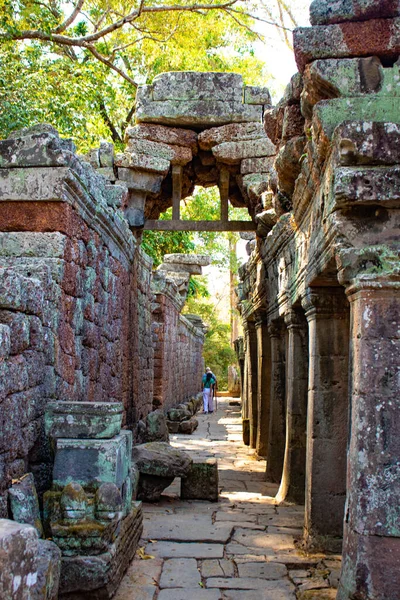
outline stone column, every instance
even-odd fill
[[[242,392],[242,416],[243,438],[243,443],[248,446],[250,441],[249,422],[248,393],[249,386],[248,385],[248,381],[249,369],[248,365],[250,358],[248,349],[249,347],[249,336],[247,322],[246,320],[243,320],[243,344],[244,360],[243,369]]]
[[[270,335],[271,355],[271,382],[270,405],[270,416],[267,459],[266,475],[267,481],[278,483],[280,482],[282,474],[285,445],[285,332],[282,324],[278,321],[270,325],[268,330]]]
[[[250,448],[256,448],[258,425],[258,369],[257,346],[257,335],[254,321],[248,321],[248,330],[249,342],[247,351],[249,355],[248,368],[248,402],[250,433]]]
[[[300,504],[304,504],[305,492],[306,438],[307,418],[308,363],[308,349],[307,322],[303,312],[298,309],[289,311],[285,316],[285,323],[288,331],[286,389],[286,441],[282,479],[277,497],[278,501],[286,500]]]
[[[302,303],[305,310],[309,329],[309,372],[308,395],[305,520],[305,531],[306,539],[315,536],[342,536],[344,508],[346,489],[346,456],[348,413],[348,364],[349,342],[349,307],[342,288],[336,287],[308,288]]]
[[[364,280],[350,286],[346,291],[350,302],[351,320],[350,400],[351,404],[350,435],[347,468],[347,494],[342,572],[337,599],[344,600],[356,597],[365,600],[385,600],[398,598],[400,593],[400,403],[399,381],[400,353],[400,282]]]
[[[266,315],[263,314],[258,316],[255,326],[256,327],[257,343],[258,369],[257,368],[258,382],[257,389],[258,419],[256,449],[257,455],[261,457],[267,457],[269,429],[270,411],[271,377],[271,350]]]

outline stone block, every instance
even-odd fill
[[[37,532],[32,526],[25,524],[21,524],[5,519],[0,519],[0,597],[3,600],[31,600],[32,598],[38,575],[37,569],[38,537]]]
[[[175,588],[163,589],[159,591],[158,600],[220,600],[221,598],[220,592],[218,590],[202,589],[197,587],[193,588]]]
[[[400,124],[366,121],[356,121],[354,122],[346,122],[336,128],[334,135],[333,142],[337,150],[339,160],[342,166],[391,165],[395,165],[400,163]]]
[[[148,155],[168,160],[173,164],[182,165],[182,166],[190,162],[193,157],[191,149],[184,146],[170,145],[138,138],[134,138],[129,140],[127,147],[124,152],[129,152]]]
[[[370,94],[363,97],[355,98],[339,98],[321,101],[314,107],[313,128],[316,133],[322,132],[325,137],[330,140],[336,127],[343,122],[349,120],[350,115],[352,121],[372,121],[400,124],[400,97],[381,97],[374,94]]]
[[[38,232],[2,232],[0,235],[0,257],[19,257],[46,258],[64,258],[67,237],[65,235],[57,232],[48,232],[44,233]]]
[[[61,568],[61,553],[56,544],[48,540],[39,540],[38,544],[37,563],[37,570],[38,572],[36,585],[33,593],[32,600],[57,600],[58,596]]]
[[[192,459],[188,455],[183,452],[173,448],[168,444],[164,442],[154,442],[145,444],[134,446],[132,453],[132,459],[142,475],[143,474],[164,477],[184,477],[190,469],[192,463]]]
[[[191,499],[206,500],[215,502],[218,501],[218,465],[216,459],[211,458],[205,460],[199,459],[195,459],[187,476],[181,480],[181,499]]]
[[[189,411],[184,408],[173,408],[169,410],[167,415],[169,420],[172,421],[179,422],[190,419],[191,415]]]
[[[334,190],[335,208],[353,205],[379,205],[396,208],[400,206],[400,166],[386,167],[379,169],[375,167],[360,167],[343,168],[335,169]]]
[[[262,157],[260,158],[250,158],[242,160],[240,167],[240,173],[243,175],[254,173],[270,173],[273,171],[274,161],[274,157]]]
[[[162,261],[166,264],[172,263],[173,264],[179,264],[192,265],[207,266],[211,264],[211,259],[208,255],[192,254],[181,254],[178,253],[174,254],[165,254]]]
[[[318,59],[358,57],[367,56],[377,56],[382,59],[396,60],[400,53],[400,17],[390,19],[377,19],[366,21],[352,22],[307,28],[296,28],[293,33],[295,58],[299,71],[303,73],[306,64]]]
[[[347,0],[337,0],[333,3],[328,3],[324,0],[313,0],[310,6],[310,21],[312,25],[321,25],[334,24],[349,21],[361,21],[380,18],[391,18],[400,16],[400,11],[398,3],[391,0],[353,0],[350,2]]]
[[[269,138],[265,136],[264,139],[251,140],[239,142],[225,142],[214,147],[213,147],[212,151],[217,161],[229,164],[239,164],[244,159],[256,157],[266,157],[276,155],[276,148]]]
[[[169,438],[166,418],[162,410],[159,409],[148,414],[145,419],[138,422],[138,442],[139,444],[156,441],[169,442]]]
[[[170,161],[164,158],[131,152],[116,154],[115,165],[119,167],[135,169],[139,171],[147,171],[159,174],[166,175],[170,167]]]
[[[283,121],[282,132],[282,141],[285,142],[294,137],[298,136],[302,136],[304,132],[305,121],[303,116],[299,105],[290,105],[285,108]]]
[[[200,148],[205,151],[209,151],[215,146],[225,142],[234,142],[260,139],[264,139],[265,135],[262,124],[258,122],[252,123],[233,123],[219,127],[215,127],[207,129],[199,134],[198,141]]]
[[[130,454],[129,450],[132,438],[132,432],[125,431],[111,439],[66,439],[60,438],[56,440],[56,453],[53,474],[53,490],[60,490],[71,482],[77,482],[87,491],[95,491],[101,484],[106,482],[115,483],[120,490],[130,471]]]
[[[265,105],[271,104],[271,97],[269,91],[266,87],[252,86],[245,86],[244,91],[244,101],[246,104]]]
[[[19,480],[13,483],[12,487],[8,490],[8,495],[11,514],[14,520],[20,523],[24,523],[34,526],[37,531],[39,536],[42,537],[43,531],[40,514],[39,504],[33,477],[32,473],[28,473]]]
[[[152,85],[139,87],[139,93],[144,92],[151,96],[152,100],[156,101],[177,100],[181,101],[200,100],[207,100],[211,97],[221,102],[234,101],[241,102],[243,91],[243,80],[241,75],[232,73],[200,72],[188,71],[190,72],[169,72],[158,75],[154,78]]]
[[[281,147],[275,162],[275,166],[278,177],[278,183],[280,191],[284,192],[290,199],[294,191],[296,181],[301,171],[301,158],[304,152],[306,141],[306,137],[295,137],[288,141],[285,145]]]
[[[139,500],[146,502],[159,502],[162,492],[172,484],[174,477],[165,477],[154,475],[149,475],[141,473],[140,475],[137,496]]]
[[[225,102],[216,100],[193,100],[181,101],[177,100],[161,101],[150,101],[144,102],[140,97],[137,106],[136,118],[138,122],[157,123],[165,125],[202,128],[223,125],[231,123],[261,122],[262,118],[262,106],[242,104],[238,102],[230,101]]]
[[[311,117],[313,105],[322,100],[338,97],[350,97],[359,96],[366,93],[384,93],[389,96],[396,95],[396,85],[392,85],[390,91],[386,89],[382,85],[385,79],[391,79],[385,72],[394,70],[398,73],[398,69],[396,65],[391,69],[383,69],[381,62],[376,56],[366,58],[353,58],[317,60],[306,67],[304,73],[304,90],[301,101],[303,115]]]
[[[95,439],[108,439],[112,438],[120,433],[123,414],[123,405],[119,403],[77,402],[62,401],[49,403],[46,408],[45,421],[46,434],[53,438],[71,438],[82,439],[86,438]]]
[[[12,136],[5,140],[0,140],[0,168],[27,167],[38,167],[42,166],[53,167],[69,165],[74,157],[75,147],[71,140],[64,140],[60,138],[58,132],[49,125],[46,130],[42,124],[28,129],[16,131]]]
[[[162,126],[164,125],[155,125],[144,123],[139,124],[126,129],[126,140],[131,139],[147,139],[155,142],[159,142],[171,145],[176,145],[190,148],[195,155],[197,152],[197,140],[198,134],[191,130]]]
[[[190,275],[202,275],[202,267],[198,265],[194,264],[175,263],[163,263],[156,269],[159,271],[163,271],[167,273],[186,273]]]
[[[100,168],[113,168],[114,162],[114,147],[112,143],[102,140],[100,143],[98,154],[99,158],[99,164]]]
[[[283,123],[284,113],[284,108],[280,107],[272,107],[265,109],[263,117],[263,124],[265,133],[274,144],[278,144],[282,136]]]
[[[146,172],[120,167],[118,170],[118,176],[120,180],[126,184],[128,189],[153,194],[158,194],[161,190],[161,185],[163,180],[163,176],[155,173]]]
[[[167,425],[169,433],[178,433],[179,429],[180,423],[179,421],[173,421],[167,420]]]
[[[62,557],[62,562],[60,584],[60,600],[107,600],[114,595],[126,570],[134,557],[143,528],[143,516],[140,501],[132,504],[132,509],[127,517],[122,520],[120,524],[119,534],[106,553],[93,556]]]
[[[198,421],[197,419],[192,417],[189,420],[181,421],[179,425],[179,433],[184,434],[190,435],[191,434],[197,429],[198,425]]]

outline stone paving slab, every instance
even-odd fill
[[[284,588],[282,589],[275,589],[253,590],[249,591],[239,590],[234,590],[224,591],[223,598],[225,600],[295,600],[296,597],[293,591]],[[315,600],[323,600],[321,599],[315,597]]]
[[[153,516],[151,520],[145,520],[143,537],[158,540],[166,540],[184,542],[197,542],[195,541],[218,543],[226,543],[230,537],[233,529],[232,524],[217,524],[213,525],[211,521],[211,515],[188,515],[185,519],[183,516],[167,515],[165,517]]]
[[[161,542],[154,543],[149,543],[146,547],[146,553],[163,558],[195,558],[199,559],[216,558],[223,558],[224,550],[224,546],[221,544],[193,543]]]
[[[246,590],[264,590],[271,583],[264,579],[252,577],[244,578],[208,578],[206,581],[206,587],[209,588],[229,589]],[[277,583],[278,587],[279,586],[283,585],[282,581]]]
[[[238,567],[239,577],[250,578],[263,578],[269,580],[277,580],[286,577],[288,573],[286,568],[283,564],[277,563],[249,562],[251,563],[247,563],[239,564]]]
[[[234,533],[232,541],[236,542],[248,547],[257,548],[270,549],[274,551],[293,549],[294,545],[294,541],[293,536],[285,534],[279,534],[266,532],[266,533],[254,530],[237,528]]]
[[[118,590],[113,600],[154,600],[156,596],[157,589],[156,585],[148,586],[128,585],[123,581]]]
[[[160,577],[163,565],[163,560],[155,558],[151,560],[146,560],[134,559],[128,569],[124,578],[124,584],[134,586],[134,585],[143,586],[153,585],[157,584]]]
[[[233,561],[225,559],[221,559],[219,560],[204,560],[201,565],[201,573],[204,578],[215,577],[234,577],[234,565]]]
[[[166,588],[195,588],[201,581],[201,576],[197,567],[197,561],[192,558],[183,558],[181,559],[171,559],[164,561],[164,564],[159,585],[161,589]]]
[[[158,600],[223,600],[223,597],[219,591],[220,590],[205,590],[200,588],[193,589],[185,588],[167,589],[161,590],[158,597]]]

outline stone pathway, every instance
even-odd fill
[[[265,462],[256,460],[251,450],[242,444],[240,409],[232,398],[220,398],[218,402],[218,412],[211,415],[199,415],[199,428],[192,436],[171,435],[171,442],[175,447],[186,450],[194,457],[217,457],[219,467],[220,501],[216,503],[201,501],[180,501],[179,496],[180,481],[176,480],[164,493],[162,501],[156,504],[144,504],[145,525],[141,547],[122,582],[114,600],[321,600],[334,599],[340,570],[340,556],[306,555],[296,552],[293,540],[301,538],[304,508],[299,506],[276,506],[274,499],[278,486],[264,482]]]

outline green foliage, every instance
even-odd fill
[[[218,378],[219,389],[227,389],[227,384],[228,366],[237,362],[235,353],[230,344],[230,325],[222,322],[216,313],[214,304],[211,298],[205,298],[194,295],[188,297],[183,313],[192,313],[201,316],[208,329],[205,336],[205,341],[203,351],[203,355],[206,365],[210,367]]]
[[[223,10],[193,11],[180,0],[157,1],[145,0],[145,10],[162,9],[158,12],[144,12],[130,24],[126,24],[89,43],[84,40],[138,8],[139,2],[127,2],[123,0],[85,0],[83,8],[66,28],[63,20],[72,13],[76,2],[53,0],[49,3],[30,0],[16,2],[0,0],[0,137],[5,137],[13,130],[40,122],[49,122],[57,128],[62,136],[73,138],[80,151],[85,152],[103,139],[113,140],[118,149],[122,148],[125,129],[134,119],[134,107],[137,83],[150,83],[159,72],[174,70],[227,71],[241,72],[248,84],[261,84],[266,82],[263,63],[254,57],[252,45],[256,38],[249,26],[252,20],[244,15],[240,17],[243,27]],[[183,5],[183,10],[165,12],[166,6]],[[217,0],[204,0],[205,4],[211,6],[218,4]]]
[[[154,267],[158,266],[162,263],[164,254],[175,253],[195,253],[196,247],[193,241],[191,234],[187,232],[165,232],[145,231],[143,234],[142,243],[141,245],[145,252],[153,259]]]

